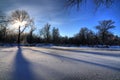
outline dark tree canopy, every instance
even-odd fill
[[[101,6],[110,7],[112,4],[114,0],[90,0],[91,1],[96,5],[96,9],[97,8]],[[66,5],[68,6],[72,6],[70,7],[76,6],[78,9],[82,3],[87,3],[87,1],[90,1],[88,0],[66,0]]]

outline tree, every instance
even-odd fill
[[[30,43],[34,42],[33,41],[33,33],[35,30],[35,25],[33,19],[31,19],[30,24],[30,33],[29,31],[28,38],[29,38],[28,41]]]
[[[89,32],[88,28],[84,27],[82,29],[81,27],[79,34],[78,32],[79,39],[81,44],[84,45],[86,44],[87,40],[88,30]]]
[[[1,24],[0,25],[0,35],[3,43],[4,42],[6,41],[7,30],[7,27],[5,25]]]
[[[102,20],[104,21],[99,21],[99,25],[97,26],[96,27],[96,28],[98,31],[99,36],[100,40],[103,45],[105,44],[105,40],[106,42],[110,33],[110,31],[109,30],[113,28],[115,28],[114,23],[116,23],[111,20]]]
[[[81,42],[81,44],[85,45],[86,43],[87,36],[88,32],[88,28],[84,27],[83,29],[82,27],[79,33],[79,35]]]
[[[95,35],[93,31],[88,29],[89,28],[84,27],[80,29],[79,33],[77,33],[74,37],[74,42],[75,44],[79,44],[80,46],[80,44],[85,45],[94,45],[95,44],[94,39],[95,39]]]
[[[28,13],[24,10],[17,10],[13,11],[10,17],[12,24],[14,24],[18,30],[18,41],[17,41],[19,45],[20,43],[20,39],[21,35],[24,31],[30,24],[30,17]]]
[[[106,7],[110,7],[112,4],[114,0],[92,0],[92,2],[96,5],[96,9],[97,8],[103,5]],[[84,2],[84,3],[88,3],[86,2],[90,0],[66,0],[66,5],[69,6],[77,6],[78,10],[80,6],[80,4]]]
[[[96,43],[97,42],[95,38],[96,38],[96,37],[95,33],[91,30],[88,30],[87,37],[86,41],[87,39],[86,43],[89,45],[95,45]]]
[[[59,29],[54,27],[53,27],[52,32],[52,39],[54,44],[55,42],[55,44],[59,43],[60,36]]]
[[[51,26],[48,22],[40,31],[40,35],[45,41],[45,42],[49,43],[50,41],[51,35],[50,30],[50,26]]]
[[[63,36],[65,37],[60,37],[60,41],[61,45],[65,45],[70,43],[69,42],[68,40],[69,40],[68,36]]]
[[[9,20],[8,20],[6,15],[2,12],[0,12],[0,34],[2,42],[5,42],[6,40],[7,31],[7,27]]]

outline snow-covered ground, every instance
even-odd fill
[[[70,47],[72,48],[66,47],[54,47],[56,46],[52,47],[28,47],[14,47],[4,48],[0,48],[0,80],[120,80],[120,50],[112,49],[93,48],[80,48]]]

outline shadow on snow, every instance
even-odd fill
[[[120,54],[113,54],[107,53],[95,52],[85,51],[75,50],[63,49],[53,48],[49,48],[52,49],[65,51],[76,52],[81,53],[79,52],[86,54],[91,54],[104,56],[109,56],[116,57],[120,57]],[[48,47],[47,49],[49,49]]]
[[[23,55],[22,50],[20,46],[18,46],[18,49],[15,57],[13,67],[14,65],[14,70],[12,80],[34,80],[32,72],[30,68],[30,64],[31,66],[30,62],[25,59]]]
[[[46,54],[52,56],[59,58],[61,58],[65,60],[69,60],[81,62],[89,64],[98,66],[103,67],[114,70],[119,71],[120,71],[120,68],[114,67],[108,65],[96,63],[89,61],[87,61],[79,59],[72,58],[64,56],[51,53],[41,51],[37,50],[30,49],[30,50],[42,53],[42,54]]]

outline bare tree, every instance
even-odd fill
[[[9,20],[8,21],[6,14],[5,16],[5,12],[4,14],[1,10],[0,13],[0,28],[1,40],[2,38],[4,43],[6,40],[7,31],[7,27]]]
[[[54,44],[55,42],[55,44],[59,43],[60,36],[59,29],[54,27],[53,27],[52,32],[52,39]]]
[[[109,30],[113,28],[115,28],[114,23],[116,23],[111,20],[102,20],[104,21],[99,21],[99,25],[97,26],[96,27],[97,30],[98,28],[100,40],[102,41],[102,44],[105,44],[105,41],[108,41],[106,40],[108,36],[110,33],[110,31]]]
[[[85,27],[84,27],[82,28],[81,28],[79,33],[78,34],[82,45],[88,44],[86,43],[88,42],[87,39],[88,41],[89,29]]]
[[[16,10],[14,11],[13,11],[10,17],[10,18],[12,22],[12,24],[16,24],[16,26],[18,30],[18,44],[20,44],[20,37],[21,35],[30,24],[30,17],[28,13],[24,10]]]
[[[41,38],[42,36],[44,40],[45,38],[45,42],[49,43],[50,41],[51,35],[50,31],[50,27],[51,25],[47,23],[40,31]]]
[[[35,27],[34,20],[32,18],[30,22],[30,27],[29,38],[29,42],[32,43],[33,37],[33,32],[34,32],[36,28]]]
[[[110,7],[112,4],[114,0],[91,0],[96,6],[96,8],[97,8],[103,5],[106,7]],[[75,6],[79,9],[80,5],[87,2],[88,1],[90,0],[67,0],[66,1],[66,5],[68,6],[72,6],[70,7]]]

